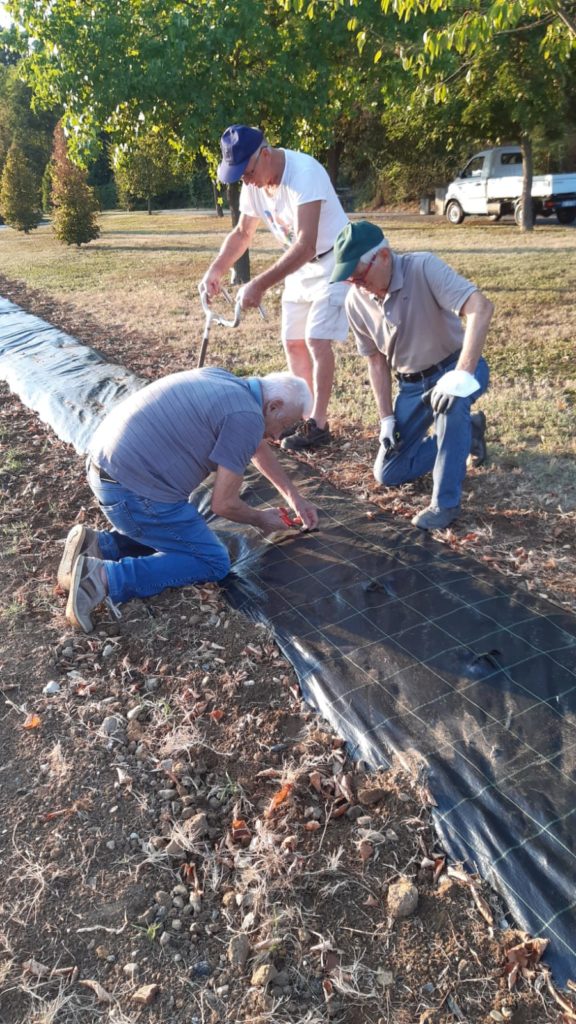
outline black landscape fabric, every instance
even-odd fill
[[[249,616],[269,624],[280,647],[296,669],[304,695],[348,742],[352,755],[372,766],[386,765],[393,756],[422,775],[434,801],[434,821],[446,850],[490,881],[506,900],[518,923],[532,935],[551,939],[548,959],[561,986],[576,973],[576,619],[545,600],[512,589],[503,578],[480,563],[456,553],[412,527],[383,516],[337,492],[324,480],[294,461],[289,465],[303,491],[321,507],[321,529],[276,546],[263,543],[256,533],[219,520],[213,524],[235,556],[235,569],[226,582],[230,601]],[[0,377],[81,453],[107,402],[144,383],[10,304],[6,321],[0,300]],[[265,480],[251,472],[244,497],[255,503],[276,503],[275,492]],[[97,402],[83,408],[91,373],[97,381]],[[67,359],[53,359],[42,350],[54,340]],[[42,368],[43,401],[37,366]]]

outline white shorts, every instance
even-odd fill
[[[308,263],[286,278],[282,298],[282,341],[299,340],[329,340],[341,342],[346,341],[348,334],[348,324],[344,304],[349,285],[347,282],[328,283],[334,264],[334,256],[332,251],[316,263]]]

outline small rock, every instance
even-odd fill
[[[132,720],[138,719],[139,715],[142,713],[143,709],[141,705],[136,705],[129,709],[126,716],[129,722],[134,721]]]
[[[171,925],[173,931],[178,931],[182,929],[182,921],[178,918],[176,918],[172,920]]]
[[[251,984],[258,987],[264,987],[272,981],[274,980],[278,972],[277,971],[273,964],[262,964],[253,971],[251,978]]]
[[[388,890],[387,899],[387,903],[389,914],[393,919],[397,919],[407,917],[415,911],[418,904],[418,891],[415,885],[407,879],[400,879],[399,881],[391,884]]]
[[[111,841],[107,841],[105,845],[108,850],[113,851],[115,850],[115,845],[116,845],[114,840],[109,840]]]
[[[188,821],[190,822],[186,830],[187,835],[193,840],[204,837],[208,832],[208,823],[206,815],[204,812],[199,812]]]
[[[192,965],[191,971],[192,977],[209,977],[213,972],[213,968],[211,964],[207,961],[199,961]]]
[[[186,852],[184,848],[180,844],[176,839],[172,839],[165,848],[165,853],[170,856],[177,857],[181,857],[185,856]]]
[[[165,947],[169,945],[171,940],[170,933],[165,931],[161,934],[159,942],[161,947]]]
[[[231,939],[228,948],[228,959],[232,966],[243,970],[245,966],[250,950],[250,943],[248,937],[243,934],[238,934]]]
[[[153,692],[153,691],[157,690],[160,684],[160,681],[158,677],[148,677],[145,682],[145,690],[149,692]]]
[[[138,1003],[141,1005],[150,1005],[156,997],[159,991],[159,984],[150,984],[140,987],[132,996],[133,1001]]]
[[[122,719],[118,716],[114,715],[110,715],[103,720],[100,727],[100,731],[103,735],[113,737],[117,736],[123,732],[124,724]]]
[[[106,960],[109,954],[109,950],[106,946],[102,945],[98,945],[95,950],[96,955],[99,959]]]
[[[42,692],[45,695],[55,695],[59,693],[61,688],[58,682],[54,680],[51,680],[43,687]]]
[[[360,803],[369,806],[378,803],[386,797],[386,791],[381,788],[364,788],[359,790],[358,795],[358,799]]]
[[[124,974],[128,976],[133,981],[138,971],[138,962],[130,962],[125,964],[122,969]]]

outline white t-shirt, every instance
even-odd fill
[[[298,206],[312,202],[322,200],[315,255],[320,255],[332,249],[337,235],[348,222],[348,218],[341,205],[327,172],[314,158],[307,154],[284,149],[285,165],[281,181],[271,194],[265,188],[243,183],[240,196],[240,212],[251,217],[260,218],[267,226],[283,248],[287,248],[294,243]]]

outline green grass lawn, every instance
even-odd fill
[[[535,486],[549,487],[550,478],[576,488],[575,441],[576,380],[576,229],[541,220],[532,234],[523,236],[511,220],[497,223],[471,220],[456,228],[437,216],[385,215],[374,216],[397,251],[432,250],[478,284],[496,305],[486,353],[492,372],[492,387],[481,403],[488,416],[491,449],[496,462],[513,457],[516,465],[532,466]],[[109,333],[111,341],[127,332],[148,342],[150,352],[161,353],[164,373],[195,363],[204,323],[196,286],[229,228],[229,220],[188,210],[152,214],[115,212],[101,215],[102,238],[81,249],[61,247],[54,239],[49,225],[43,225],[27,237],[6,228],[0,230],[1,268],[4,275],[72,308],[80,324],[84,317]],[[241,372],[265,372],[285,365],[279,341],[279,288],[266,295],[267,321],[264,325],[254,313],[247,314],[237,332],[214,327],[211,337],[208,361]],[[350,342],[338,348],[337,378],[330,420],[342,429],[359,429],[368,434],[376,429],[376,417],[364,366]],[[259,230],[252,254],[253,273],[271,263],[278,253],[270,233]]]

